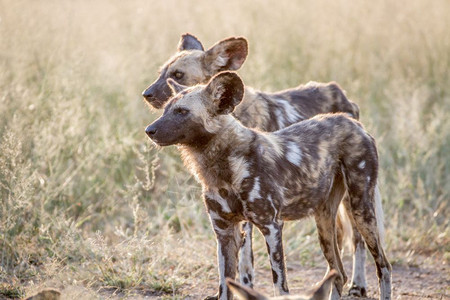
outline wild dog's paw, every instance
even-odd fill
[[[349,296],[356,297],[367,297],[367,292],[365,287],[363,286],[352,285],[348,293]]]

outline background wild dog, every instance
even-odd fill
[[[317,287],[308,292],[301,295],[282,296],[278,297],[273,297],[269,298],[245,286],[244,286],[229,278],[228,277],[226,281],[228,286],[231,290],[234,295],[239,299],[244,300],[270,300],[268,299],[277,300],[325,300],[329,299],[332,283],[333,285],[334,281],[338,274],[335,270],[332,270]]]
[[[381,299],[391,299],[391,268],[380,241],[376,218],[375,199],[378,171],[378,157],[374,140],[363,128],[359,122],[342,114],[330,114],[317,116],[273,133],[265,133],[245,127],[230,114],[242,100],[244,93],[244,86],[238,75],[232,72],[223,72],[212,78],[208,85],[185,88],[170,80],[171,87],[178,93],[168,103],[162,116],[146,128],[146,133],[159,146],[178,144],[185,163],[202,185],[204,199],[217,239],[220,282],[218,297],[222,299],[233,299],[225,283],[226,277],[236,278],[238,252],[242,239],[239,222],[246,220],[255,224],[265,237],[271,264],[274,285],[278,294],[288,294],[288,290],[282,242],[283,221],[300,219],[311,215],[315,218],[321,247],[330,269],[336,269],[339,275],[333,286],[332,299],[338,299],[342,292],[345,276],[338,248],[335,231],[337,210],[345,192],[349,195],[344,202],[352,222],[363,236],[376,263]]]
[[[335,83],[322,84],[318,83],[310,83],[306,85],[274,93],[267,93],[256,91],[251,88],[245,88],[244,97],[241,104],[234,110],[233,115],[242,122],[245,126],[266,131],[275,131],[320,113],[337,112],[345,112],[357,119],[359,115],[359,109],[356,104],[348,100],[341,88]],[[171,95],[171,90],[166,81],[170,78],[180,84],[190,86],[200,83],[205,83],[214,75],[223,70],[237,70],[243,65],[248,53],[248,44],[246,39],[241,37],[232,37],[220,41],[206,51],[200,41],[192,35],[186,34],[181,37],[178,47],[178,52],[161,67],[159,78],[144,91],[143,95],[149,104],[156,108],[162,108]],[[366,296],[365,261],[365,246],[360,234],[354,230],[349,230],[347,237],[353,236],[353,273],[350,292],[351,295]],[[249,222],[242,225],[247,235],[241,249],[239,264],[240,279],[243,284],[253,287],[254,275],[252,245],[252,226]],[[352,228],[342,209],[338,217],[338,233],[339,245],[342,246],[342,228]],[[381,200],[377,196],[378,206],[381,207]],[[381,218],[378,225],[382,226]]]

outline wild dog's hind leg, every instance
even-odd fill
[[[368,248],[372,255],[376,264],[380,290],[380,299],[386,300],[391,298],[391,266],[387,259],[384,251],[382,247],[376,215],[375,202],[376,176],[362,176],[355,171],[353,174],[349,173],[347,177],[347,181],[350,198],[350,210],[357,229],[364,239]]]
[[[239,262],[239,269],[240,283],[245,286],[253,288],[254,272],[254,259],[252,247],[252,242],[253,224],[250,222],[246,222],[242,224],[242,228],[244,233],[244,239],[240,249]]]
[[[283,247],[282,242],[282,232],[283,224],[280,220],[280,222],[274,222],[270,224],[266,225],[258,225],[258,227],[263,234],[265,238],[266,243],[271,265],[273,278],[273,282],[275,290],[275,294],[278,295],[288,294],[289,292],[287,281],[285,264]]]
[[[346,236],[344,225],[345,221],[341,214],[339,209],[337,216],[336,221],[336,227],[337,241],[339,249],[343,252],[343,249]]]

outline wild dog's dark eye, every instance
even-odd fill
[[[188,114],[189,112],[189,110],[184,108],[175,108],[174,110],[174,114],[184,116]]]
[[[177,79],[182,79],[184,75],[184,73],[180,71],[176,71],[172,73],[172,77],[176,78]]]

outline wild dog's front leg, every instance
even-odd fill
[[[245,222],[242,227],[244,234],[244,239],[240,249],[239,262],[239,271],[240,283],[246,286],[253,288],[254,272],[254,259],[252,247],[252,241],[253,225],[249,222]]]
[[[286,271],[282,241],[282,232],[283,224],[280,220],[278,223],[274,222],[268,225],[258,226],[265,238],[266,243],[271,264],[275,294],[278,295],[288,294],[289,292],[287,281]]]
[[[228,288],[225,281],[227,277],[234,279],[236,278],[238,251],[242,240],[242,236],[239,223],[230,221],[221,217],[213,211],[210,211],[210,217],[216,234],[217,242],[217,250],[219,269],[219,279],[220,279],[218,296],[210,297],[205,299],[217,299],[222,300],[229,299],[233,299],[233,295]]]

